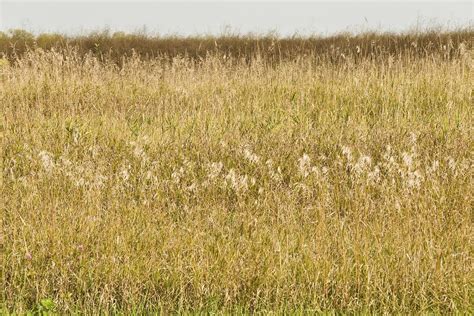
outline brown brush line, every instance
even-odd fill
[[[70,36],[58,34],[40,34],[36,36],[23,30],[13,30],[0,34],[0,53],[10,60],[23,56],[30,49],[40,48],[46,50],[60,50],[73,47],[81,57],[91,53],[102,60],[109,59],[121,64],[122,58],[136,54],[145,59],[164,57],[171,59],[177,56],[185,56],[198,61],[204,59],[209,53],[237,59],[249,61],[257,56],[270,64],[286,60],[294,60],[306,55],[337,63],[349,58],[356,62],[362,60],[377,60],[401,56],[420,57],[441,56],[447,59],[455,58],[461,44],[467,49],[473,48],[474,29],[470,26],[453,31],[428,30],[422,32],[400,33],[402,34],[369,32],[358,34],[343,33],[327,37],[314,36],[306,37],[297,36],[282,38],[271,35],[258,36],[250,35],[235,35],[184,37],[172,36],[152,36],[144,34],[126,34],[122,32],[113,33],[107,30],[78,36]]]

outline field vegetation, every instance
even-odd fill
[[[113,32],[106,30],[90,34],[73,36],[61,34],[47,33],[36,35],[23,30],[10,30],[6,32],[0,32],[0,50],[8,59],[13,60],[22,56],[33,48],[61,51],[73,47],[79,56],[92,55],[102,61],[112,61],[121,66],[124,58],[137,55],[144,60],[159,58],[170,60],[175,57],[183,57],[197,61],[203,61],[210,55],[220,55],[238,62],[250,62],[257,57],[265,59],[266,64],[278,64],[282,61],[295,60],[310,56],[314,60],[322,60],[334,63],[344,62],[347,55],[355,62],[367,60],[382,60],[391,57],[409,56],[414,57],[442,57],[446,59],[459,58],[459,48],[462,43],[471,47],[474,35],[473,27],[466,27],[448,32],[443,32],[438,28],[402,33],[388,33],[368,32],[357,34],[343,33],[331,36],[304,36],[280,37],[275,33],[242,35],[228,32],[218,36],[197,36],[189,37],[149,35],[145,33],[128,34],[121,32]]]
[[[260,313],[329,312],[362,313],[470,313],[474,312],[473,137],[473,30],[468,29],[447,33],[341,35],[322,39],[220,38],[157,38],[103,34],[72,38],[46,35],[32,36],[17,30],[0,36],[0,49],[5,59],[0,63],[1,259],[0,307],[5,313],[53,310],[59,313],[110,313],[195,312]],[[16,35],[32,40],[22,50],[11,41]]]

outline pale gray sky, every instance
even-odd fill
[[[472,25],[474,16],[473,1],[349,1],[281,1],[277,2],[269,1],[252,2],[246,1],[221,1],[207,2],[194,0],[188,1],[112,1],[108,0],[96,1],[22,1],[0,0],[0,30],[7,30],[13,28],[21,28],[37,33],[44,32],[81,33],[108,28],[114,31],[134,32],[145,27],[149,33],[192,35],[192,34],[219,34],[228,26],[231,30],[245,34],[249,32],[265,33],[275,29],[280,35],[290,35],[296,32],[303,34],[329,34],[342,31],[382,30],[403,31],[418,25],[425,26],[434,24],[449,27]]]

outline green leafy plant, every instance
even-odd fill
[[[41,299],[39,303],[38,303],[33,311],[26,314],[34,316],[39,315],[43,316],[56,315],[56,305],[52,299],[47,298],[45,299]]]

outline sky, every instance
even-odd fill
[[[436,1],[389,1],[385,0],[373,1],[257,1],[201,1],[197,0],[179,1],[112,1],[108,0],[96,1],[50,1],[38,0],[22,1],[0,0],[0,30],[4,31],[15,28],[22,28],[34,33],[55,32],[70,34],[80,34],[107,29],[114,31],[134,32],[145,31],[151,34],[174,35],[192,35],[221,34],[226,31],[243,34],[251,33],[264,34],[272,31],[282,36],[297,34],[304,35],[314,34],[328,35],[340,32],[358,32],[371,30],[386,31],[405,31],[418,27],[440,26],[451,28],[474,24],[474,1],[458,1],[454,0]]]

